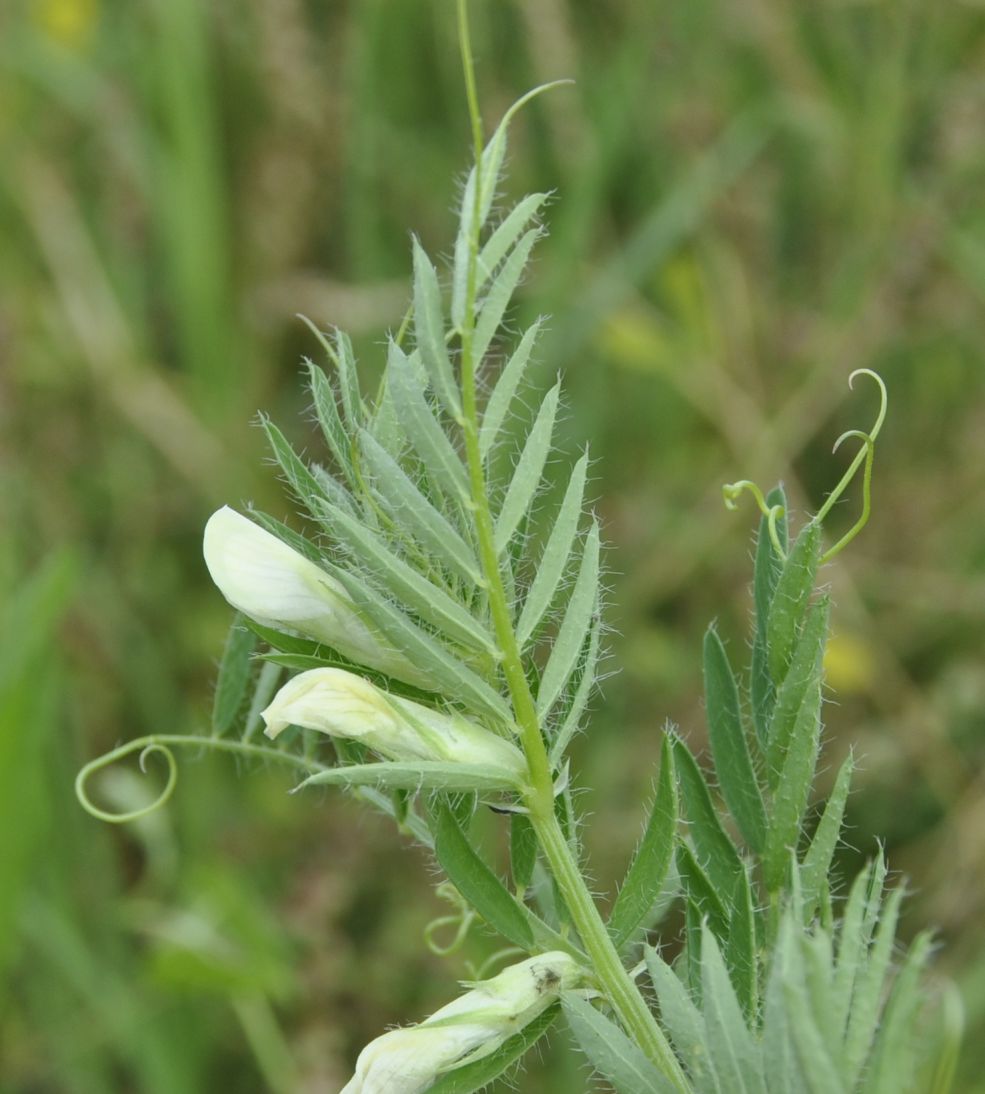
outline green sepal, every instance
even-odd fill
[[[544,1035],[555,1021],[560,1013],[560,1004],[553,1004],[518,1033],[506,1041],[494,1052],[476,1061],[448,1072],[428,1088],[428,1094],[471,1094],[484,1089],[520,1060]]]

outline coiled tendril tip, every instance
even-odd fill
[[[884,422],[888,407],[888,391],[880,375],[867,367],[853,370],[848,379],[849,388],[853,390],[856,377],[864,375],[875,381],[880,391],[880,406],[875,422],[869,431],[855,430],[846,431],[835,441],[832,452],[836,452],[846,439],[853,438],[861,440],[863,445],[840,480],[813,519],[821,524],[853,480],[860,467],[864,464],[862,488],[862,511],[857,521],[847,533],[820,558],[822,563],[829,561],[855,538],[868,521],[871,510],[871,479],[875,442]],[[725,507],[733,512],[737,507],[736,501],[743,490],[749,491],[754,497],[761,512],[767,519],[771,541],[779,557],[784,560],[786,556],[779,539],[777,521],[784,515],[782,506],[769,507],[760,488],[748,479],[722,486]]]

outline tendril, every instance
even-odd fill
[[[863,442],[863,447],[859,454],[864,457],[864,466],[862,486],[862,511],[857,521],[847,533],[833,546],[820,557],[821,564],[828,562],[842,550],[855,538],[868,522],[871,510],[871,480],[874,457],[874,437],[860,430],[850,430],[841,435],[835,443],[833,449],[835,453],[845,439],[856,438]]]
[[[839,437],[832,448],[835,453],[846,439],[853,438],[862,441],[862,446],[841,478],[813,519],[819,523],[823,522],[836,502],[841,498],[863,465],[862,494],[862,510],[857,522],[820,559],[821,564],[828,562],[844,549],[859,533],[867,523],[871,512],[871,482],[875,443],[884,422],[888,407],[888,393],[885,383],[877,373],[867,368],[859,368],[851,373],[848,381],[850,389],[854,389],[854,379],[860,375],[868,376],[878,385],[880,396],[880,405],[874,424],[868,432],[861,430],[848,430]],[[769,507],[760,488],[751,480],[743,480],[722,486],[724,504],[731,512],[737,508],[737,499],[744,490],[752,494],[762,514],[767,520],[771,542],[779,557],[785,561],[786,556],[779,539],[777,521],[785,514],[782,506]]]
[[[429,950],[437,956],[445,957],[454,953],[461,948],[477,915],[454,886],[444,881],[436,890],[436,894],[455,906],[456,911],[452,914],[438,917],[428,923],[424,930],[424,941]],[[434,938],[437,932],[450,925],[456,928],[451,941],[443,945]]]
[[[79,772],[75,781],[75,793],[82,807],[91,815],[106,822],[119,824],[134,821],[144,817],[166,804],[171,797],[177,784],[178,774],[177,762],[171,749],[158,741],[145,737],[131,741],[88,763]],[[168,768],[168,776],[165,786],[155,799],[147,805],[138,809],[120,813],[115,813],[104,810],[94,804],[89,796],[86,783],[94,774],[138,750],[140,771],[146,774],[147,770],[146,762],[149,755],[156,753],[164,757]]]
[[[178,765],[172,749],[177,746],[190,746],[234,753],[248,757],[276,761],[303,769],[307,774],[325,769],[325,765],[279,749],[252,744],[246,741],[202,736],[173,734],[144,736],[128,742],[85,764],[76,775],[75,792],[80,805],[92,816],[109,823],[120,824],[138,820],[165,805],[174,793],[178,779]],[[165,785],[154,801],[139,809],[117,813],[102,809],[93,802],[89,794],[88,785],[90,779],[99,772],[135,752],[139,752],[138,760],[141,772],[147,773],[147,757],[156,753],[164,757],[169,771]]]
[[[773,547],[781,561],[786,559],[786,553],[781,543],[777,526],[777,522],[785,513],[784,507],[780,505],[768,506],[764,496],[759,486],[750,480],[741,480],[734,483],[723,485],[722,490],[724,503],[727,509],[734,512],[737,508],[737,500],[741,493],[745,490],[752,494],[762,514],[767,520],[768,530]]]
[[[880,407],[874,426],[865,434],[870,442],[857,454],[841,479],[815,517],[818,522],[823,522],[833,506],[846,490],[863,462],[872,458],[867,454],[876,441],[884,421],[888,406],[888,393],[884,382],[878,374],[867,368],[854,370],[849,377],[849,387],[853,390],[855,377],[859,375],[870,376],[877,384],[880,391]],[[834,445],[835,451],[846,436],[859,436],[859,430],[842,435]]]

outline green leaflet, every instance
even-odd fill
[[[415,791],[425,789],[456,793],[476,791],[499,791],[515,789],[515,785],[510,779],[498,776],[490,769],[484,766],[432,761],[408,762],[379,761],[364,764],[340,766],[321,771],[305,779],[296,789],[317,785],[372,786],[379,789]]]
[[[847,1094],[832,1060],[812,1012],[801,950],[801,940],[797,932],[796,919],[792,916],[784,916],[774,957],[777,967],[776,971],[788,1020],[788,1027],[806,1092],[810,1094]]]
[[[350,442],[338,412],[335,393],[331,383],[324,371],[306,357],[305,361],[309,374],[309,386],[321,432],[339,468],[351,479]]]
[[[510,854],[511,870],[514,886],[518,893],[528,889],[531,884],[537,859],[538,844],[535,832],[528,817],[520,813],[513,813],[510,817]]]
[[[495,655],[498,646],[481,621],[476,619],[459,603],[392,552],[378,537],[360,522],[326,501],[315,509],[316,514],[324,513],[328,524],[335,537],[347,546],[354,560],[372,572],[384,587],[412,611],[450,639],[469,649]]]
[[[471,1094],[484,1089],[494,1080],[502,1075],[539,1041],[554,1022],[560,1012],[560,1004],[554,1004],[507,1041],[494,1052],[478,1060],[447,1073],[428,1089],[428,1094]]]
[[[285,477],[292,491],[301,503],[310,510],[316,507],[325,497],[321,484],[305,463],[295,452],[278,427],[262,414],[260,420],[273,454]]]
[[[549,195],[542,193],[536,193],[527,196],[519,201],[489,236],[478,255],[476,277],[476,293],[481,293],[523,231],[547,199]]]
[[[674,766],[673,743],[668,735],[663,740],[661,766],[653,805],[647,826],[619,892],[608,921],[609,932],[617,949],[621,949],[631,938],[655,902],[666,879],[673,856],[678,817],[677,780]]]
[[[706,925],[702,937],[702,995],[708,1047],[716,1073],[725,1089],[732,1094],[766,1094],[766,1088],[760,1073],[757,1046],[746,1025],[743,1010],[736,997],[714,933]]]
[[[549,658],[541,678],[537,693],[537,709],[542,718],[550,711],[574,669],[597,608],[599,573],[600,538],[598,522],[594,520],[586,538],[577,578]]]
[[[434,801],[433,806],[433,820],[432,829],[435,840],[435,855],[450,880],[487,923],[512,943],[529,952],[534,948],[534,938],[526,910],[518,903],[499,879],[482,860],[469,843],[450,809],[444,802]]]
[[[683,890],[688,902],[689,910],[692,906],[698,913],[696,925],[700,929],[701,920],[707,919],[712,925],[718,936],[723,938],[728,934],[730,913],[725,901],[728,897],[729,890],[719,890],[698,860],[691,846],[682,839],[678,839],[676,850],[676,863]],[[691,932],[689,928],[688,946],[691,946]],[[696,948],[700,943],[700,937],[696,942]]]
[[[770,674],[775,685],[779,686],[785,678],[810,594],[813,590],[820,557],[821,541],[821,525],[813,520],[804,527],[792,548],[777,580],[767,620],[767,652]]]
[[[509,360],[502,370],[490,395],[480,424],[479,439],[480,453],[485,460],[493,447],[525,372],[535,342],[540,330],[539,319],[524,334]]]
[[[761,853],[765,842],[766,817],[759,785],[753,768],[741,715],[738,690],[724,646],[714,629],[710,628],[706,633],[704,641],[704,680],[710,740],[716,773],[723,796],[746,842],[754,852]]]
[[[815,915],[827,885],[827,881],[833,857],[841,831],[854,765],[853,755],[849,755],[840,768],[835,783],[808,850],[804,857],[800,872],[803,897],[803,917],[805,925],[809,924]]]
[[[337,369],[339,376],[341,399],[345,418],[351,430],[355,430],[362,424],[364,415],[355,362],[350,339],[342,332],[336,329],[334,347],[325,335],[310,319],[302,315],[301,319],[313,333]]]
[[[912,1077],[920,1040],[913,1035],[919,1010],[925,1003],[925,996],[921,988],[921,980],[933,947],[932,936],[928,933],[921,933],[914,941],[904,963],[897,975],[872,1054],[872,1061],[865,1086],[866,1094],[897,1094]]]
[[[869,951],[863,954],[861,969],[855,979],[850,1015],[845,1032],[842,1059],[842,1074],[849,1089],[858,1081],[876,1033],[885,997],[885,984],[891,973],[895,938],[900,906],[904,893],[901,887],[892,892],[879,910],[875,939]]]
[[[471,496],[464,464],[431,409],[407,359],[395,358],[388,372],[389,381],[393,386],[394,403],[401,427],[421,458],[430,478],[451,498],[461,502]]]
[[[512,725],[510,711],[503,697],[479,676],[451,654],[438,642],[354,574],[335,565],[331,571],[344,587],[367,620],[380,631],[384,638],[405,655],[412,664],[427,666],[428,680],[413,681],[453,696],[479,713],[491,716],[501,723]]]
[[[580,678],[569,708],[559,729],[550,747],[549,757],[553,770],[558,767],[572,737],[577,730],[591,693],[596,683],[596,669],[599,652],[601,621],[597,616],[592,624],[587,650],[582,665]]]
[[[743,863],[733,843],[722,827],[713,803],[705,778],[691,752],[679,737],[673,736],[674,756],[684,810],[688,823],[688,833],[693,843],[697,858],[717,893],[726,897],[731,894],[744,871]]]
[[[506,259],[489,287],[486,297],[477,315],[473,345],[474,360],[477,365],[482,362],[503,320],[506,310],[523,274],[533,247],[542,234],[540,230],[535,228],[526,232]]]
[[[851,1018],[852,1002],[857,979],[863,967],[881,909],[882,891],[886,873],[885,862],[881,854],[859,874],[853,883],[844,910],[839,935],[837,964],[834,977],[834,1007],[836,1028],[842,1033],[846,1031]]]
[[[768,891],[777,892],[783,887],[790,865],[790,855],[799,845],[801,826],[816,768],[820,734],[820,709],[821,705],[820,680],[815,680],[806,694],[800,708],[774,795],[772,813],[763,860],[764,878]]]
[[[460,211],[460,225],[454,248],[452,305],[452,320],[456,327],[461,327],[464,321],[467,292],[469,253],[472,238],[481,230],[489,215],[505,153],[508,123],[512,115],[512,109],[501,121],[483,152],[480,162],[471,168],[463,193]],[[476,197],[477,178],[479,191],[477,204]]]
[[[256,643],[256,634],[245,626],[241,616],[237,614],[230,628],[220,664],[212,711],[212,733],[217,736],[223,736],[232,728],[243,705],[248,685],[253,674],[252,656]]]
[[[761,1046],[763,1070],[767,1078],[770,1094],[784,1094],[804,1088],[797,1055],[793,1043],[790,1023],[784,991],[784,973],[791,960],[784,950],[794,943],[794,936],[782,927],[773,951],[770,971],[765,992]]]
[[[434,390],[450,414],[457,419],[461,413],[461,401],[445,340],[445,328],[440,289],[436,271],[415,236],[413,243],[414,291],[414,324],[418,349]]]
[[[563,576],[576,539],[582,509],[588,462],[587,451],[575,465],[545,548],[538,562],[535,576],[525,597],[516,632],[518,644],[522,650],[536,634],[539,626],[550,606]]]
[[[360,450],[374,478],[374,484],[388,504],[396,522],[406,526],[415,539],[438,560],[473,585],[480,582],[479,568],[474,553],[442,513],[431,503],[406,474],[393,457],[366,430],[360,433]]]
[[[757,936],[757,921],[752,887],[748,871],[744,870],[731,896],[729,930],[722,943],[731,979],[745,1015],[750,1022],[757,1016],[759,1005],[759,946]]]
[[[775,791],[803,704],[814,701],[815,694],[819,700],[820,692],[814,686],[821,680],[823,656],[827,638],[830,600],[824,595],[819,601],[808,608],[802,629],[794,647],[787,674],[777,691],[768,733],[767,752],[767,768],[771,789]]]
[[[700,1094],[725,1094],[717,1081],[707,1049],[707,1034],[704,1018],[683,984],[670,966],[663,960],[655,949],[647,946],[644,952],[647,966],[659,1003],[661,1023],[667,1030],[674,1046]]]
[[[662,1074],[637,1045],[626,1036],[623,1030],[575,992],[566,992],[561,996],[564,1013],[577,1042],[596,1071],[609,1081],[619,1094],[673,1094],[675,1088]]]
[[[766,652],[768,615],[775,587],[783,564],[776,552],[769,534],[767,518],[763,517],[760,522],[757,540],[754,567],[755,630],[751,660],[750,695],[753,720],[760,744],[765,746],[774,697],[774,687],[768,665]],[[776,530],[781,544],[786,551],[788,545],[787,502],[782,487],[776,487],[767,495],[766,502],[768,506],[782,505],[785,514],[776,521]]]
[[[560,393],[560,384],[556,384],[544,399],[529,433],[496,521],[495,532],[496,553],[503,554],[522,519],[527,513],[542,483],[544,470],[551,446],[553,431]]]

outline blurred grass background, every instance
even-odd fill
[[[128,829],[109,828],[80,812],[71,789],[79,765],[117,742],[151,731],[191,732],[207,720],[214,670],[230,615],[200,562],[200,528],[216,505],[250,499],[280,516],[288,509],[249,420],[263,406],[300,446],[311,445],[298,359],[314,348],[294,312],[349,329],[372,378],[382,337],[406,306],[410,230],[447,255],[468,142],[450,0],[131,0],[7,0],[0,11],[0,993],[0,1090],[18,1092],[332,1091],[342,1085],[358,1047],[388,1024],[415,1019],[446,1000],[488,939],[443,962],[424,951],[420,933],[441,909],[423,855],[407,851],[386,823],[339,795],[288,797],[286,776],[187,755],[171,807]],[[699,637],[712,616],[736,646],[746,640],[751,512],[726,513],[718,489],[726,479],[784,480],[799,511],[817,507],[851,455],[828,453],[839,432],[871,421],[875,391],[845,386],[852,368],[878,368],[891,388],[891,412],[877,452],[874,519],[829,574],[836,600],[827,715],[829,770],[853,743],[864,760],[851,807],[847,874],[884,839],[893,868],[912,879],[905,932],[937,922],[942,945],[938,969],[961,984],[970,1028],[958,1091],[985,1090],[985,779],[985,337],[985,6],[942,0],[663,0],[475,0],[474,27],[482,103],[489,122],[529,85],[568,75],[578,84],[533,103],[514,128],[508,195],[556,188],[550,226],[515,320],[551,313],[541,375],[566,374],[570,452],[590,440],[611,554],[613,677],[577,750],[593,875],[610,894],[637,836],[663,721],[670,717],[701,747]],[[581,1069],[559,1052],[534,1062],[520,1089],[567,1093],[584,1087]],[[123,807],[145,800],[154,784],[123,768],[101,782],[104,799]]]

